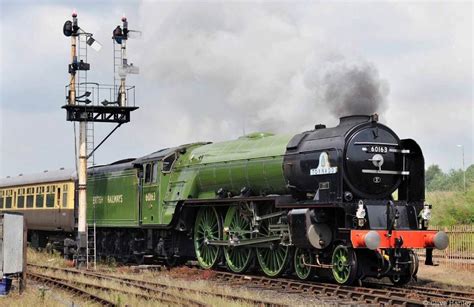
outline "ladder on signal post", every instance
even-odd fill
[[[114,72],[113,70],[114,76],[114,95],[113,97],[114,101],[118,101],[118,96],[120,85],[120,78],[119,73],[123,67],[122,48],[121,44],[116,43],[114,39],[113,41],[113,54],[114,66],[113,64]]]
[[[92,269],[96,270],[97,261],[96,244],[96,238],[97,234],[96,231],[96,227],[95,216],[94,219],[92,226],[88,224],[87,239],[87,257],[86,261],[87,265],[87,269]],[[95,207],[94,209],[94,216],[95,214]]]
[[[95,209],[94,205],[94,216],[92,225],[87,224],[86,257],[86,264],[88,269],[96,269],[97,256],[96,253],[96,232]],[[87,169],[94,168],[94,156],[93,152],[94,148],[94,141],[95,137],[94,132],[94,122],[85,121],[86,129],[86,143],[87,165]],[[83,95],[88,91],[87,74],[87,70],[77,70],[77,98]],[[88,37],[84,35],[78,35],[78,56],[77,61],[87,63],[87,41]],[[88,102],[77,102],[86,105],[91,102],[90,101]],[[89,96],[85,96],[83,100],[87,100]]]

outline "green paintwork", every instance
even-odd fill
[[[89,175],[87,183],[87,222],[91,225],[94,221],[94,206],[95,208],[95,220],[97,226],[108,227],[130,227],[139,225],[138,206],[137,198],[138,194],[138,182],[137,169],[131,170],[117,171],[104,174],[93,175]]]
[[[273,241],[269,247],[256,248],[257,259],[261,269],[268,276],[273,277],[281,275],[286,270],[288,262],[290,255],[290,250],[289,246],[280,244],[280,242]],[[277,224],[279,218],[278,216],[267,219],[262,219],[259,231],[263,236],[270,236],[278,234],[270,230],[270,225]],[[265,211],[260,213],[264,215],[273,213],[277,210],[273,207],[267,207]]]
[[[312,269],[311,267],[305,265],[305,263],[308,264],[312,264],[313,260],[313,257],[309,250],[300,248],[296,248],[294,258],[294,266],[295,272],[299,279],[305,280],[311,277]]]
[[[333,264],[332,270],[333,276],[338,283],[343,284],[348,281],[350,276],[351,268],[350,256],[346,247],[341,245],[336,247],[333,253],[332,260],[332,266]]]
[[[222,226],[220,220],[215,208],[211,207],[204,207],[199,210],[196,218],[194,230],[194,245],[197,259],[201,267],[208,269],[214,266],[218,262],[220,251],[220,246],[210,245],[206,244],[208,240],[221,240]]]
[[[257,195],[264,194],[282,194],[287,192],[283,172],[283,157],[291,135],[274,135],[266,133],[254,133],[235,140],[210,144],[198,143],[181,146],[184,151],[178,149],[178,157],[169,173],[161,172],[161,161],[150,161],[146,163],[159,162],[157,183],[144,183],[142,178],[138,178],[138,170],[117,171],[104,174],[90,176],[88,182],[88,223],[92,223],[93,211],[93,197],[102,197],[104,202],[96,204],[96,221],[98,226],[137,226],[141,225],[158,226],[165,226],[171,222],[178,202],[188,199],[215,199],[217,189],[222,188],[237,196],[243,187],[251,188]],[[122,203],[109,204],[105,201],[109,195],[123,195]],[[139,190],[139,180],[143,188]]]
[[[236,140],[205,145],[191,145],[184,154],[180,155],[174,166],[174,171],[170,174],[169,185],[163,201],[163,217],[160,223],[165,224],[170,223],[176,205],[178,201],[191,198],[200,199],[216,199],[216,191],[220,188],[226,189],[236,195],[240,193],[241,188],[247,187],[258,193],[275,194],[282,194],[287,192],[283,172],[283,156],[286,150],[286,146],[291,138],[291,135],[275,135],[260,133],[255,133]]]
[[[229,230],[223,233],[223,240],[225,241],[229,240],[229,234],[232,234],[232,239],[244,240],[251,239],[252,235],[251,221],[248,215],[241,214],[240,210],[237,206],[233,206],[228,209],[224,223],[224,229]],[[228,267],[234,272],[241,273],[247,270],[252,260],[252,248],[245,246],[239,247],[224,247],[224,254]]]
[[[160,188],[166,185],[166,181],[163,180],[162,172],[158,172],[156,182],[147,183],[141,178],[142,192],[140,196],[141,212],[140,222],[144,225],[152,225],[160,223],[162,214],[161,208],[160,204],[162,203],[162,192]],[[157,166],[158,171],[161,166],[161,162]]]

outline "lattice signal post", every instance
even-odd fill
[[[122,17],[122,27],[117,26],[113,32],[114,52],[114,85],[106,85],[87,81],[87,71],[90,70],[90,65],[87,61],[87,50],[89,46],[98,52],[102,46],[93,38],[93,34],[85,31],[79,27],[77,13],[73,12],[72,19],[65,22],[63,29],[64,36],[71,37],[71,62],[68,66],[68,71],[70,75],[70,81],[66,88],[66,105],[61,107],[67,111],[67,121],[79,122],[79,145],[78,168],[78,245],[76,259],[77,266],[83,266],[86,262],[89,264],[87,237],[87,222],[86,218],[87,206],[87,161],[93,154],[117,128],[121,125],[130,121],[130,113],[138,108],[135,104],[135,87],[126,85],[126,75],[132,73],[138,73],[138,68],[128,63],[126,55],[126,42],[131,32],[140,33],[128,29],[128,23],[126,18]],[[87,132],[87,127],[95,122],[114,123],[118,125],[101,141],[97,147],[92,148],[94,143],[87,140],[88,137],[95,137]],[[116,48],[120,50],[119,54],[115,53]]]

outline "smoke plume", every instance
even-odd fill
[[[316,80],[310,86],[314,87],[318,97],[323,102],[322,107],[327,107],[333,116],[338,117],[353,115],[362,115],[385,112],[386,106],[386,97],[389,91],[388,85],[386,81],[380,79],[377,69],[373,64],[360,60],[357,62],[350,62],[340,55],[338,61],[331,61],[327,62],[321,67]]]
[[[380,79],[374,65],[362,60],[343,56],[338,41],[334,42],[331,35],[318,32],[317,22],[319,10],[300,5],[240,3],[158,3],[142,3],[140,28],[144,30],[144,39],[138,49],[140,54],[136,62],[141,63],[141,95],[138,99],[147,111],[138,122],[147,123],[141,128],[150,130],[150,123],[154,123],[164,136],[161,140],[167,145],[200,139],[209,140],[227,139],[254,131],[263,131],[291,133],[309,129],[317,122],[335,124],[340,115],[365,114],[384,111],[387,87]]]

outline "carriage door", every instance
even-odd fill
[[[159,184],[158,175],[159,165],[159,161],[153,161],[155,162],[144,163],[143,168],[142,189],[140,205],[141,205],[141,224],[156,224],[159,218],[158,214],[159,194]]]

